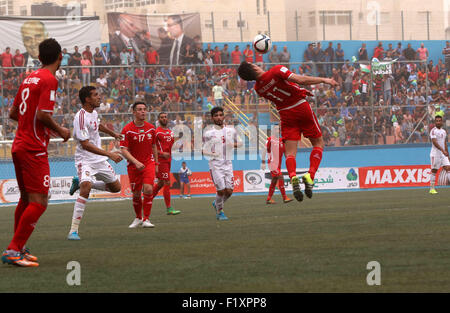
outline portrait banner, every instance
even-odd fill
[[[199,13],[183,14],[167,14],[145,15],[111,12],[107,14],[110,49],[116,53],[127,52],[134,52],[136,56],[140,53],[147,53],[150,47],[159,54],[159,64],[164,65],[173,65],[192,64],[195,57],[195,46],[202,47],[200,17]]]
[[[63,49],[66,48],[69,53],[74,52],[74,45],[83,49],[87,46],[94,47],[100,47],[101,41],[100,22],[98,17],[79,17],[79,19],[69,18],[55,18],[47,17],[43,18],[31,17],[8,17],[4,16],[0,18],[0,29],[2,33],[0,37],[0,46],[3,48],[10,47],[12,55],[18,48],[25,58],[25,66],[33,66],[33,61],[37,63],[39,54],[38,47],[40,42],[48,38],[55,38],[60,44]]]

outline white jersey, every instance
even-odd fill
[[[436,139],[437,142],[442,149],[445,149],[445,144],[447,140],[447,133],[445,129],[441,128],[434,127],[431,131],[430,134],[430,138],[432,139]],[[436,148],[434,144],[432,144],[431,153],[430,151],[430,156],[440,156],[438,157],[444,156],[443,152]]]
[[[73,124],[73,137],[77,142],[75,154],[75,163],[82,162],[88,164],[92,164],[101,162],[106,161],[108,157],[101,155],[95,154],[87,151],[81,146],[80,141],[89,140],[89,142],[98,147],[101,148],[101,141],[98,128],[100,124],[100,121],[98,117],[98,113],[94,110],[91,114],[83,109],[80,109],[75,116]]]
[[[209,165],[211,169],[225,165],[226,166],[231,166],[232,161],[234,154],[234,143],[238,141],[237,133],[235,129],[231,127],[219,127],[214,125],[208,130],[204,133],[203,140],[203,148],[207,153],[211,153],[216,156],[210,157]]]

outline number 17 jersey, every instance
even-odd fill
[[[295,104],[304,99],[306,96],[311,95],[309,91],[301,87],[294,83],[288,81],[288,79],[293,73],[286,67],[281,65],[277,65],[264,73],[257,81],[254,87],[255,91],[261,96],[273,102],[276,106],[277,110],[285,109]]]
[[[13,106],[18,107],[18,126],[12,148],[12,152],[21,151],[29,151],[46,152],[50,137],[46,126],[37,119],[37,112],[40,110],[46,112],[53,113],[57,87],[58,87],[58,81],[48,69],[40,69],[31,73],[21,84],[14,100]]]

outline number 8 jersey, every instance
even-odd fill
[[[56,91],[58,87],[58,81],[48,69],[40,69],[31,73],[22,83],[16,95],[13,105],[19,108],[18,121],[18,126],[12,148],[12,152],[21,151],[29,151],[46,152],[50,137],[47,127],[39,121],[36,117],[38,110],[53,113],[56,95]]]

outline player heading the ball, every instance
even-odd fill
[[[300,189],[300,180],[296,174],[296,156],[298,143],[301,139],[302,134],[309,139],[313,147],[310,156],[310,165],[308,173],[303,175],[302,180],[305,185],[305,194],[311,199],[315,174],[319,167],[322,157],[324,145],[321,129],[316,116],[310,105],[305,98],[312,95],[308,90],[300,87],[299,85],[312,85],[324,83],[333,86],[339,85],[334,79],[328,78],[303,76],[293,73],[286,67],[281,65],[277,65],[266,71],[257,65],[243,61],[238,68],[238,73],[241,78],[247,81],[256,81],[254,88],[258,95],[271,101],[275,104],[280,116],[281,136],[285,144],[286,164],[287,169],[293,188],[294,197],[299,201],[303,201],[303,195]]]

